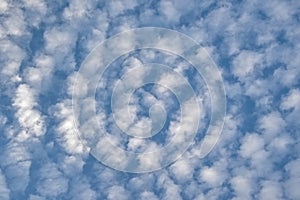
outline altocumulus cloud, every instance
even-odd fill
[[[1,0],[0,5],[0,176],[0,199],[135,199],[300,199],[299,185],[300,185],[299,131],[300,105],[300,56],[300,3],[296,0],[282,1],[278,0],[272,1],[185,1],[181,0],[169,1],[116,1],[71,0],[67,1],[21,0],[17,1]],[[72,108],[72,88],[79,68],[85,58],[98,43],[122,31],[146,26],[156,26],[172,29],[186,34],[204,46],[218,66],[224,80],[227,102],[227,111],[226,120],[220,140],[210,154],[203,159],[199,158],[199,142],[201,135],[196,137],[194,142],[178,161],[163,169],[151,173],[135,174],[120,172],[104,166],[89,154],[89,149],[76,133],[77,129]],[[201,77],[193,76],[187,64],[167,54],[159,54],[154,51],[140,51],[116,63],[130,68],[151,61],[175,66],[174,71],[184,74],[187,79],[192,79],[194,88],[198,96],[203,98],[202,104],[209,104],[207,90],[201,83]],[[87,121],[86,128],[87,138],[93,138],[91,126],[100,126],[115,134],[109,136],[114,144],[134,151],[150,151],[159,149],[163,143],[162,138],[159,144],[151,141],[125,138],[112,122],[113,118],[105,118],[107,112],[98,112],[99,124]],[[131,107],[132,112],[139,115],[154,102],[171,109],[176,108],[176,103],[165,88],[157,88],[151,92],[143,88],[132,98]],[[113,86],[104,81],[114,83],[124,71],[117,68],[105,74],[99,87],[102,92],[99,98],[104,108]],[[130,80],[134,83],[145,73],[141,67]],[[161,80],[175,85],[180,83],[166,75]],[[176,131],[176,123],[172,123],[167,139]],[[151,123],[148,118],[137,118],[142,125]],[[203,114],[203,127],[209,116]],[[151,166],[151,158],[143,158],[148,160],[144,163]],[[86,91],[85,85],[81,85],[81,93]],[[125,124],[127,119],[119,113]],[[126,162],[119,155],[120,163]],[[174,112],[174,120],[179,116]],[[138,129],[133,126],[127,128]]]

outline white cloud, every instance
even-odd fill
[[[36,188],[39,194],[40,194],[45,197],[52,198],[64,193],[68,191],[68,181],[63,175],[57,168],[56,164],[52,163],[47,163],[41,167],[39,174],[40,174],[38,183],[36,184]]]
[[[43,0],[23,0],[22,3],[24,4],[22,4],[25,11],[24,13],[26,22],[30,24],[30,26],[34,26],[34,27],[38,28],[45,15],[47,14],[47,5],[45,1]]]
[[[276,137],[276,136],[284,131],[286,124],[284,120],[282,118],[279,112],[274,111],[265,115],[260,118],[258,123],[259,125],[259,127],[262,131],[263,136],[264,134],[264,139],[267,141],[269,141]]]
[[[240,148],[240,152],[241,156],[248,158],[250,157],[255,153],[264,148],[264,139],[260,136],[258,134],[254,133],[255,134],[247,134],[243,139],[243,140],[242,144]]]
[[[246,177],[239,175],[240,176],[236,176],[231,179],[230,183],[233,189],[235,194],[235,198],[233,199],[241,199],[239,200],[246,199],[251,199],[251,195],[253,191],[253,187],[250,179]]]
[[[76,177],[74,180],[69,183],[70,185],[70,193],[71,199],[75,199],[74,200],[78,199],[95,200],[97,199],[97,194],[92,188],[91,190],[91,186],[87,180],[81,177]]]
[[[109,1],[108,6],[108,12],[112,17],[116,17],[116,16],[121,14],[127,10],[130,10],[134,8],[137,4],[136,0],[123,1],[117,0],[112,0],[114,1]]]
[[[232,196],[236,199],[281,199],[285,198],[299,199],[300,171],[299,159],[292,160],[282,169],[277,168],[288,159],[298,156],[297,131],[299,126],[300,94],[298,87],[300,71],[299,64],[299,35],[297,5],[297,0],[293,0],[288,3],[277,1],[244,1],[234,4],[222,1],[214,2],[186,2],[181,0],[157,2],[111,1],[103,3],[74,0],[68,3],[39,0],[26,0],[19,2],[1,0],[0,5],[1,18],[0,33],[1,112],[0,117],[1,135],[0,172],[0,200],[23,195],[32,200],[69,198],[74,199],[95,199],[99,198],[118,199],[180,199],[184,196],[191,199],[217,199],[223,196]],[[183,31],[212,50],[210,53],[223,72],[229,102],[227,119],[220,142],[211,154],[203,160],[197,160],[198,145],[194,145],[182,158],[165,170],[141,175],[125,175],[102,165],[93,159],[88,159],[88,149],[84,146],[76,135],[76,128],[70,100],[71,92],[69,85],[73,85],[73,70],[81,63],[84,56],[108,35],[134,27],[144,26],[170,27],[175,30]],[[256,103],[253,113],[257,119],[253,132],[245,134],[243,120],[248,117],[243,115],[243,95],[250,97]],[[130,139],[127,145],[129,150],[140,149],[147,151],[158,150],[161,146],[136,139]],[[160,156],[141,158],[140,168],[148,168],[152,165],[160,167],[162,161]],[[50,91],[62,96],[49,97],[49,103],[54,102],[47,115],[39,95],[48,95]],[[86,122],[81,128],[85,129],[86,136],[94,134],[95,118],[91,119],[88,114]],[[184,45],[175,40],[171,43],[157,39],[158,44],[163,48],[173,48],[180,51]],[[31,43],[36,39],[33,30],[43,35],[38,52],[31,48]],[[142,80],[143,72],[137,69],[135,75],[128,78],[128,84],[134,85]],[[67,76],[69,91],[65,92],[66,86],[55,87],[59,91],[52,91],[53,81],[58,79],[59,83],[65,83],[65,78],[59,75]],[[119,41],[121,49],[125,50],[133,47],[135,36],[126,41]],[[191,122],[195,118],[193,106],[185,106],[189,113],[184,117],[187,122]],[[182,83],[176,79],[162,74],[166,83],[174,86]],[[90,86],[81,84],[77,96],[85,95]],[[174,133],[180,133],[178,123],[173,122],[170,131]],[[141,64],[137,57],[127,62],[134,67]],[[123,165],[124,157],[116,152],[113,157]],[[188,133],[192,127],[186,122],[181,128]],[[157,100],[150,97],[144,100],[150,105]],[[119,117],[126,125],[129,120],[124,115]],[[178,142],[183,142],[187,135],[179,135]],[[37,172],[36,163],[46,164]],[[53,163],[49,164],[41,163],[44,159],[49,162],[48,155]],[[131,107],[135,114],[139,107],[135,105]],[[174,69],[181,73],[185,67]],[[288,93],[277,99],[288,88]],[[113,44],[109,53],[115,53]],[[104,121],[107,119],[101,115],[97,117]],[[93,74],[91,69],[84,78],[89,79],[88,73]],[[85,100],[89,104],[95,103],[90,99]],[[87,107],[86,113],[91,112],[91,107]],[[45,152],[36,147],[45,147]],[[114,143],[122,141],[117,138]],[[148,126],[150,121],[145,122]]]
[[[59,143],[65,150],[67,153],[74,154],[84,154],[86,151],[81,142],[76,134],[76,127],[74,122],[74,118],[71,105],[71,101],[66,100],[65,101],[57,104],[52,108],[53,110],[53,116],[57,118],[60,122],[56,128],[56,132],[55,132],[57,137],[56,139]]]
[[[3,128],[4,126],[7,122],[7,117],[1,114],[0,115],[0,128]]]
[[[202,168],[201,169],[200,176],[203,181],[207,183],[212,187],[216,187],[221,186],[221,185],[224,181],[224,177],[225,178],[221,172],[218,171],[220,170],[214,167],[204,167]]]
[[[24,71],[24,78],[27,83],[33,88],[37,91],[41,92],[42,93],[45,91],[49,91],[49,87],[51,86],[51,80],[53,76],[53,70],[55,61],[54,61],[53,57],[45,55],[40,55],[34,58],[34,63],[35,65],[31,67],[27,67]]]
[[[34,91],[29,86],[25,84],[22,84],[17,88],[16,95],[13,105],[17,110],[16,116],[20,124],[25,130],[30,135],[36,136],[40,136],[44,134],[45,132],[45,124],[43,116],[41,114],[36,108],[38,104],[36,101]]]
[[[175,23],[173,22],[178,22],[181,16],[179,15],[181,14],[175,7],[173,2],[171,1],[160,1],[159,5],[159,9],[161,13],[165,16],[165,18],[168,22]]]
[[[282,195],[283,193],[280,183],[271,181],[264,181],[262,185],[263,185],[261,190],[259,194],[259,199],[264,200],[276,200],[283,199]]]
[[[171,140],[172,140],[177,144],[186,142],[194,133],[196,133],[199,123],[200,119],[202,119],[204,113],[195,104],[198,103],[195,98],[190,98],[190,99],[184,102],[181,106],[181,116],[180,121],[172,121],[169,128],[170,136],[174,136],[174,140],[172,137]],[[193,110],[193,112],[189,111]]]
[[[87,81],[80,73],[76,73],[76,72],[72,74],[68,77],[68,95],[73,97],[74,98],[82,98],[86,96],[88,91],[88,88]],[[77,86],[76,88],[74,87]]]
[[[7,186],[6,179],[2,172],[1,168],[0,170],[0,199],[9,199],[10,191]]]
[[[162,199],[166,200],[171,199],[178,199],[178,200],[182,199],[181,194],[180,196],[181,191],[180,187],[172,181],[172,179],[165,174],[162,174],[158,177],[157,184],[159,188],[162,188],[163,192]]]
[[[141,193],[139,198],[141,199],[154,200],[158,200],[158,198],[153,192],[145,191]]]
[[[262,55],[258,53],[250,51],[246,51],[244,50],[234,59],[233,64],[233,68],[232,70],[234,75],[238,77],[242,80],[243,80],[252,74],[255,68],[257,68],[256,65],[260,64],[262,57]]]
[[[299,89],[292,89],[286,97],[284,97],[281,105],[281,108],[285,110],[293,108],[297,110],[299,110],[300,108],[299,101],[300,103],[300,93]]]
[[[38,195],[30,195],[29,198],[29,200],[45,200],[47,199]]]
[[[92,1],[88,1],[84,2],[77,0],[72,0],[68,6],[68,7],[65,8],[63,12],[63,17],[67,20],[69,20],[73,22],[79,19],[81,19],[83,20],[90,16],[92,11],[94,10],[94,6]]]
[[[292,199],[299,199],[300,197],[300,192],[298,187],[297,187],[300,183],[300,159],[296,159],[288,163],[285,167],[289,175],[289,176],[288,180],[284,183],[285,194]]]
[[[137,192],[135,193],[139,193],[145,191],[152,191],[153,188],[156,180],[156,176],[150,173],[146,173],[148,174],[142,174],[136,177],[131,178],[126,186],[127,186],[128,189]],[[148,193],[150,192],[146,192],[144,193]],[[151,196],[150,193],[149,195]]]
[[[77,34],[76,29],[73,28],[68,25],[63,25],[65,26],[55,26],[48,29],[44,32],[44,39],[45,45],[44,49],[46,54],[49,54],[55,57],[55,62],[56,66],[59,66],[59,70],[61,71],[65,71],[69,72],[74,70],[75,66],[75,60],[74,56],[73,51],[76,46]]]
[[[0,7],[0,11],[4,13],[6,10],[7,12],[7,10],[9,6],[9,2],[6,0],[2,1],[1,0]]]
[[[183,158],[183,157],[178,160],[170,167],[170,172],[171,170],[172,175],[176,180],[177,182],[182,183],[186,182],[187,181],[191,181],[193,178],[193,172],[194,172],[192,164],[187,158]]]
[[[280,1],[276,3],[272,3],[264,4],[264,7],[267,9],[268,13],[272,18],[272,19],[277,21],[278,22],[283,22],[290,19],[289,18],[297,11],[291,5],[286,2],[284,2]]]
[[[273,151],[277,151],[283,154],[286,153],[288,153],[289,149],[289,144],[290,146],[293,142],[292,138],[290,138],[292,137],[288,135],[285,135],[281,136],[274,138],[268,147],[269,148]]]
[[[156,153],[148,154],[139,154],[138,156],[139,166],[137,167],[139,171],[143,172],[143,171],[147,172],[152,170],[150,169],[161,169],[159,168],[164,167],[162,164],[163,161],[162,158],[163,155],[159,153],[160,147],[154,142],[152,142],[148,144],[147,145],[145,152],[154,152]]]
[[[253,98],[257,98],[262,96],[268,94],[269,90],[270,90],[269,88],[273,86],[269,84],[267,80],[266,80],[257,79],[252,81],[246,82],[245,93]],[[267,102],[266,105],[268,105]]]
[[[134,138],[130,138],[128,143],[127,146],[129,150],[134,150],[138,149],[142,150],[146,147],[145,146],[146,143],[144,139],[136,138],[132,137]]]
[[[1,162],[0,164],[3,169],[4,167],[4,172],[6,176],[7,182],[7,183],[9,187],[13,193],[24,193],[25,189],[26,189],[30,179],[29,175],[29,171],[31,166],[31,156],[28,152],[26,148],[21,144],[11,142],[7,146],[5,150],[1,155],[0,153]]]
[[[255,134],[247,134],[243,139],[242,144],[240,148],[239,154],[244,158],[249,159],[251,164],[251,167],[255,168],[255,172],[257,176],[264,176],[267,174],[269,174],[272,169],[273,162],[270,158],[270,152],[265,149],[265,142],[263,137],[258,135],[259,134],[253,133]]]
[[[65,174],[69,175],[70,176],[74,176],[79,174],[82,173],[83,167],[85,163],[83,160],[83,158],[77,155],[69,155],[71,156],[66,155],[63,160],[62,163],[58,163],[62,166],[61,167]]]
[[[46,12],[47,7],[45,1],[43,0],[26,0],[28,1],[24,1],[22,2],[26,5],[25,6],[39,10],[41,12]]]
[[[128,191],[125,190],[124,187],[116,185],[117,186],[113,186],[109,188],[108,187],[108,192],[107,199],[110,200],[114,200],[116,199],[121,200],[125,200],[130,199]]]
[[[61,53],[65,54],[71,51],[73,46],[75,45],[75,38],[76,40],[74,33],[70,27],[65,27],[64,29],[61,27],[54,27],[44,33],[45,43],[46,41],[45,50],[49,52],[49,53],[53,53],[58,56],[59,55],[56,54]]]
[[[16,76],[17,73],[18,75],[19,68],[23,59],[25,58],[26,54],[18,45],[8,40],[1,40],[0,42],[1,50],[0,48],[1,56],[1,63],[2,61],[1,73],[7,76]]]
[[[282,110],[286,111],[290,111],[286,118],[287,122],[289,122],[290,125],[293,124],[299,127],[300,125],[300,121],[298,120],[300,116],[300,107],[299,103],[300,101],[300,90],[298,89],[292,89],[288,94],[288,95],[283,98],[280,106]]]
[[[100,161],[104,163],[106,165],[108,165],[113,168],[121,170],[123,169],[125,170],[130,163],[131,160],[128,157],[126,152],[118,147],[114,146],[109,140],[108,138],[104,137],[98,139],[96,146],[92,149],[91,150],[92,155]]]
[[[88,36],[85,40],[81,41],[83,42],[83,47],[86,49],[87,53],[93,49],[94,47],[95,49],[95,44],[99,42],[104,40],[106,36],[106,32],[109,26],[109,21],[107,17],[107,13],[100,10],[93,10],[94,14],[94,22],[92,25],[91,31],[87,32]],[[79,29],[82,27],[78,27]]]
[[[26,30],[26,24],[22,10],[17,7],[12,10],[12,11],[8,13],[8,17],[4,20],[3,24],[7,32],[7,34],[11,35],[20,36],[24,34]]]

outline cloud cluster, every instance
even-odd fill
[[[298,186],[300,182],[299,135],[300,122],[299,57],[300,44],[299,13],[300,6],[297,0],[285,1],[189,1],[176,0],[172,1],[110,1],[104,2],[71,0],[67,2],[39,0],[17,1],[1,0],[0,5],[0,194],[0,199],[170,199],[300,199]],[[93,141],[101,151],[109,151],[107,141],[95,137],[95,126],[106,131],[114,145],[133,151],[154,151],[170,140],[174,133],[189,132],[192,128],[189,124],[179,125],[176,120],[172,122],[166,121],[166,136],[159,136],[153,141],[122,136],[122,131],[114,124],[112,116],[106,118],[106,114],[112,114],[107,107],[109,95],[118,80],[128,86],[140,83],[147,72],[142,65],[153,62],[172,66],[175,73],[182,74],[190,81],[202,107],[201,128],[191,146],[178,161],[156,172],[143,174],[122,173],[103,165],[90,155],[86,143]],[[200,145],[211,116],[208,110],[210,106],[209,91],[201,77],[183,60],[165,52],[160,54],[153,50],[138,50],[117,60],[103,78],[97,89],[96,99],[87,99],[87,113],[93,110],[93,104],[99,105],[96,118],[91,119],[87,116],[74,115],[72,107],[73,84],[77,81],[84,83],[86,78],[78,76],[78,71],[84,59],[96,45],[115,34],[134,27],[157,26],[183,32],[205,47],[221,71],[226,91],[227,109],[226,121],[219,142],[208,156],[200,160]],[[160,125],[159,121],[153,121],[145,110],[155,105],[149,113],[156,119],[161,113],[161,106],[172,114],[171,119],[178,119],[176,100],[165,87],[153,87],[151,91],[146,87],[136,91],[130,101],[130,109],[136,118],[132,117],[134,123],[127,127],[129,118],[121,108],[115,113],[125,129],[140,135],[144,133],[142,127],[149,127],[152,123]],[[182,82],[170,73],[162,73],[158,82],[182,89]],[[195,110],[188,101],[182,106],[188,114],[182,117],[186,122],[195,119]],[[83,140],[77,134],[78,124],[74,123],[77,117],[85,119]],[[159,165],[160,160],[156,157],[142,157],[144,166]],[[80,97],[90,92],[88,85],[81,84],[75,95]],[[168,45],[180,50],[184,45],[176,41],[169,45],[164,39],[158,40],[161,46]],[[124,162],[123,156],[116,151],[114,157],[122,165],[133,164]],[[135,42],[133,36],[130,41],[119,44],[120,48],[126,49]],[[186,135],[182,134],[174,140],[184,141]],[[122,76],[131,70],[135,72],[129,77]],[[117,51],[112,44],[110,53]],[[211,74],[211,80],[215,80],[215,75]]]

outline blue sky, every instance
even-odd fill
[[[180,0],[166,1],[109,1],[77,0],[65,1],[23,0],[17,1],[1,0],[0,5],[0,175],[0,199],[28,199],[32,200],[53,199],[167,199],[265,199],[300,199],[300,160],[299,155],[300,103],[300,2],[296,0],[238,1],[186,1]],[[115,59],[99,79],[95,93],[94,99],[86,99],[85,103],[96,106],[94,120],[89,116],[74,114],[72,104],[74,97],[82,97],[89,89],[80,76],[80,68],[91,51],[100,43],[121,32],[144,27],[157,27],[170,29],[188,36],[204,47],[220,71],[226,95],[226,114],[221,136],[211,152],[202,159],[200,147],[211,122],[212,111],[211,107],[215,104],[207,83],[216,79],[216,75],[207,80],[185,59],[171,52],[155,49],[138,49]],[[188,133],[192,132],[194,119],[199,119],[199,126],[190,146],[179,159],[158,170],[145,173],[131,173],[123,172],[102,164],[96,156],[91,154],[91,142],[99,153],[111,153],[113,162],[128,166],[128,159],[111,150],[94,131],[101,130],[112,144],[128,151],[143,152],[158,150],[169,143],[180,128]],[[142,83],[141,79],[145,77],[145,67],[146,63],[158,63],[169,67],[175,74],[159,71],[156,84],[149,84],[136,89],[129,99],[128,106],[132,119],[124,114],[119,106],[115,111],[111,107],[113,90],[117,83],[127,86]],[[189,100],[181,105],[171,88],[178,88],[177,92],[188,91],[176,77],[176,73],[186,78],[195,94],[200,111]],[[151,133],[151,125],[160,130],[153,138],[139,139],[123,133],[127,131],[140,136],[146,132]],[[143,167],[150,169],[160,164],[155,157],[142,157]],[[136,42],[133,37],[127,41],[111,46],[112,53]],[[160,44],[180,49],[175,40],[172,44],[162,40]],[[180,111],[187,113],[181,117],[188,123],[179,124]],[[75,93],[71,93],[77,80],[80,84]],[[122,96],[118,96],[116,105],[123,105]],[[73,123],[86,118],[86,124]]]

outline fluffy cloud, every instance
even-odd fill
[[[233,62],[233,74],[241,79],[244,79],[248,77],[246,76],[251,76],[251,75],[255,69],[256,66],[260,63],[262,56],[261,54],[255,52],[247,51],[242,51],[235,59]]]
[[[297,199],[300,197],[300,193],[296,186],[299,185],[300,181],[300,160],[298,159],[293,161],[292,161],[286,165],[285,169],[287,170],[289,177],[284,186],[286,195],[292,199]]]
[[[7,184],[14,195],[15,194],[23,194],[28,185],[28,184],[30,180],[29,173],[30,175],[31,160],[31,156],[28,152],[26,147],[24,147],[24,144],[20,144],[12,142],[7,145],[7,146],[4,152],[0,155],[1,161],[1,162],[0,166],[4,169],[3,171],[7,179]],[[5,191],[5,186],[4,189]]]
[[[251,199],[251,197],[253,190],[253,184],[249,178],[241,176],[236,176],[231,179],[230,183],[234,191],[235,197],[235,199]]]
[[[274,199],[282,199],[283,193],[281,185],[277,182],[270,181],[266,181],[261,185],[263,185],[261,190],[259,194],[259,199],[264,199],[269,200]]]
[[[39,111],[39,110],[35,109],[38,105],[35,99],[35,95],[33,90],[27,85],[25,84],[21,84],[16,91],[16,97],[13,104],[17,109],[16,117],[17,117],[20,124],[30,135],[39,136],[43,135],[45,132],[45,124],[44,120]]]
[[[68,181],[63,175],[57,168],[56,164],[50,163],[49,163],[42,166],[39,172],[40,176],[39,175],[39,180],[36,186],[36,191],[43,196],[52,198],[64,193],[69,190],[68,189]]]
[[[129,195],[127,191],[123,188],[125,187],[119,186],[113,186],[109,188],[108,191],[107,199],[111,200],[116,199],[125,200],[129,199]]]
[[[287,96],[286,96],[282,99],[281,106],[282,110],[286,111],[290,111],[289,112],[286,118],[288,121],[290,123],[299,127],[299,120],[296,120],[300,117],[299,114],[300,108],[299,104],[300,98],[300,93],[299,89],[292,89]]]
[[[67,152],[71,154],[76,153],[84,153],[84,148],[77,135],[75,134],[76,130],[76,126],[74,122],[74,117],[72,112],[71,101],[70,102],[69,100],[64,102],[56,104],[53,108],[53,116],[55,116],[59,121],[59,123],[56,129],[57,138],[56,139],[60,144],[66,151]]]
[[[3,0],[0,3],[0,105],[0,168],[0,199],[133,199],[218,199],[222,197],[237,199],[299,199],[300,172],[299,151],[300,104],[299,75],[299,4],[297,0],[285,1],[243,1],[239,2],[219,1],[186,2],[181,0],[152,2],[144,1],[110,1],[104,2],[71,0],[66,2],[39,0],[9,1]],[[197,138],[181,159],[164,169],[151,173],[140,174],[122,173],[104,166],[89,154],[89,150],[85,145],[88,139],[97,145],[98,151],[111,153],[119,165],[128,165],[124,156],[118,152],[111,152],[106,140],[98,140],[95,129],[112,133],[110,137],[113,144],[124,148],[129,151],[154,151],[162,147],[156,142],[124,136],[116,125],[107,126],[113,121],[113,117],[105,117],[104,112],[93,118],[89,117],[96,99],[85,99],[86,107],[83,126],[78,127],[74,122],[77,116],[73,114],[71,94],[78,70],[84,59],[98,43],[115,34],[133,27],[156,26],[168,28],[185,33],[206,47],[222,73],[227,94],[227,111],[226,122],[220,140],[211,153],[199,160],[199,140],[205,137],[205,126],[203,121]],[[162,62],[173,67],[174,71],[184,74],[187,78],[193,77],[194,71],[190,70],[188,65],[167,54],[161,56],[156,52],[137,50],[138,54],[126,57],[123,64],[124,70],[110,71],[104,79],[107,83],[99,83],[99,88],[105,91],[97,102],[106,106],[109,95],[108,90],[115,86],[115,81],[119,79],[123,85],[135,85],[141,82],[146,73],[143,64],[149,62]],[[136,93],[144,98],[131,98],[130,113],[138,117],[136,121],[128,120],[127,110],[118,109],[116,114],[125,128],[141,135],[145,134],[143,126],[152,127],[150,118],[139,118],[139,113],[143,112],[145,107],[160,104],[168,113],[174,104],[167,91],[161,88],[150,94],[145,91]],[[187,102],[180,107],[187,113],[181,117],[187,123],[181,124],[174,120],[167,129],[169,134],[188,132],[194,129],[190,122],[197,118],[194,107]],[[209,91],[201,93],[204,82],[193,78],[192,85],[201,101],[199,105],[206,109]],[[82,97],[89,91],[89,85],[86,84],[94,73],[92,66],[86,77],[77,77],[80,83],[75,95]],[[140,169],[152,166],[160,166],[163,154],[152,157],[140,157]],[[180,87],[183,82],[168,73],[162,73],[160,83]],[[172,44],[162,39],[157,39],[158,44],[163,48],[171,46],[180,51],[184,45],[174,40]],[[129,41],[118,41],[122,50],[133,46],[135,37],[131,37]],[[126,69],[135,71],[130,76],[121,78],[115,74],[127,74]],[[188,134],[182,134],[175,138],[180,143],[187,138]],[[76,134],[77,128],[84,130],[83,141]],[[160,113],[158,107],[154,106],[152,112],[154,119]],[[209,115],[201,113],[200,120],[209,122]],[[110,46],[112,56],[116,51],[114,44]],[[96,59],[91,59],[91,64],[96,65]],[[175,118],[179,116],[179,112],[173,113]],[[129,121],[134,123],[127,127]],[[106,58],[102,55],[98,55],[102,59]],[[167,136],[166,143],[170,141]]]
[[[183,159],[180,159],[171,166],[170,170],[177,181],[181,183],[182,182],[191,181],[193,178],[193,168],[191,164],[186,158],[181,158]]]
[[[25,58],[26,54],[18,45],[13,42],[9,40],[1,40],[0,44],[2,48],[1,49],[1,61],[2,65],[1,70],[1,74],[12,77],[16,76],[19,71],[19,68],[23,59]]]
[[[6,180],[4,175],[3,174],[1,170],[0,172],[0,198],[3,199],[9,199],[10,191],[7,186]]]

